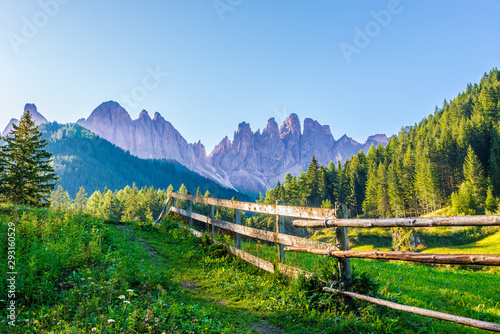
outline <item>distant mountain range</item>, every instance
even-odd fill
[[[386,144],[389,140],[385,134],[372,135],[363,143],[359,143],[345,135],[335,141],[328,125],[323,125],[309,118],[304,119],[303,130],[297,114],[290,114],[279,128],[274,118],[269,119],[266,128],[252,132],[250,124],[244,122],[240,123],[231,141],[226,135],[208,156],[202,143],[188,143],[175,127],[158,113],[151,118],[146,110],[141,112],[138,119],[133,120],[125,109],[116,102],[110,101],[103,103],[94,110],[88,118],[78,120],[77,124],[85,128],[134,156],[144,159],[167,160],[175,160],[191,170],[224,186],[253,195],[271,188],[288,173],[297,174],[306,167],[314,154],[320,164],[326,165],[331,161],[343,161],[362,150],[366,152],[372,144]],[[27,104],[24,110],[30,110],[37,124],[47,123],[46,119],[37,110],[35,105]],[[18,120],[12,119],[2,135],[6,135]]]
[[[137,120],[132,120],[128,112],[116,102],[110,101],[99,105],[87,119],[80,119],[77,123],[134,155],[141,158],[156,159],[173,159],[200,174],[229,187],[253,194],[273,187],[287,173],[298,174],[309,162],[314,154],[321,164],[342,161],[361,150],[366,152],[372,144],[386,144],[388,140],[387,136],[382,134],[371,136],[362,144],[355,141],[345,135],[336,141],[327,125],[322,125],[308,117],[304,121],[303,131],[301,131],[301,124],[296,114],[290,114],[279,128],[274,118],[269,119],[267,125],[262,132],[253,132],[249,124],[245,122],[240,123],[232,141],[226,136],[208,156],[202,143],[188,143],[176,129],[157,112],[152,119],[144,109]]]

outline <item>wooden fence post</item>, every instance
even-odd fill
[[[352,284],[352,275],[351,268],[350,259],[346,258],[338,258],[339,274],[339,279],[345,284],[345,288],[348,289]],[[336,237],[338,246],[340,250],[349,250],[348,231],[348,227],[336,227]],[[348,212],[346,204],[339,204],[338,206],[336,202],[335,209],[335,215],[337,219],[348,219]]]
[[[208,208],[208,218],[210,219],[214,219],[215,215],[215,209],[214,205],[209,205]],[[215,225],[213,224],[211,224],[211,235],[212,243],[215,239]],[[209,195],[210,198],[213,196]]]
[[[187,203],[187,209],[188,213],[191,213],[192,212],[192,208],[193,204],[191,200],[188,200]],[[193,227],[193,220],[190,216],[189,218],[189,223],[190,227]],[[191,193],[189,192],[187,192],[187,195],[191,195]]]
[[[277,234],[280,233],[284,234],[285,232],[285,224],[284,216],[279,216],[277,210],[276,211],[276,240],[277,238]],[[285,263],[285,256],[284,245],[277,243],[276,242],[277,248],[277,262],[280,263]],[[276,209],[278,205],[283,205],[283,201],[279,200],[277,201],[276,202]]]
[[[234,209],[233,219],[233,223],[237,225],[241,225],[241,210],[238,209]],[[241,249],[241,235],[238,233],[236,233],[235,236],[235,246],[237,249]],[[236,197],[233,197],[232,199],[233,201],[237,201],[240,200]]]
[[[172,197],[172,207],[176,207],[176,198],[174,197]],[[170,192],[173,193],[175,193],[175,191]]]

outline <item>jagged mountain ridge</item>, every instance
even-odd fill
[[[266,127],[262,130],[252,131],[250,125],[245,122],[240,123],[231,141],[226,135],[208,156],[202,142],[188,143],[175,127],[156,112],[152,119],[144,109],[134,121],[127,111],[116,102],[110,101],[103,103],[94,110],[87,119],[78,119],[77,124],[87,129],[133,155],[143,159],[175,160],[197,173],[218,182],[223,186],[254,194],[274,186],[278,180],[282,180],[286,173],[298,174],[310,161],[314,154],[321,165],[325,165],[332,161],[343,161],[361,150],[366,152],[372,144],[387,143],[387,136],[383,134],[372,135],[363,143],[359,143],[344,135],[336,141],[328,125],[323,125],[310,118],[305,118],[303,128],[297,115],[291,113],[279,128],[275,118],[269,119]],[[38,126],[48,122],[37,110],[35,104],[27,104],[24,110],[30,110]],[[3,133],[5,137],[17,120],[13,119]]]
[[[387,136],[379,134],[369,137],[362,145],[345,135],[336,142],[328,125],[322,125],[310,118],[305,118],[303,129],[297,114],[290,114],[279,128],[275,118],[269,119],[266,128],[252,132],[250,124],[244,122],[240,123],[232,141],[226,135],[207,157],[203,143],[188,143],[176,129],[157,112],[152,119],[144,109],[136,120],[132,120],[127,111],[114,101],[108,101],[97,107],[87,119],[80,119],[77,123],[137,157],[151,159],[174,159],[189,168],[226,186],[250,193],[256,193],[270,188],[287,173],[297,174],[305,167],[314,154],[320,163],[325,165],[332,161],[343,161],[361,150],[367,151],[372,144],[387,143]]]

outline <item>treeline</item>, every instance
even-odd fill
[[[500,188],[500,73],[496,68],[489,73],[484,75],[479,84],[469,84],[466,90],[450,102],[444,101],[443,106],[418,124],[401,130],[397,136],[393,136],[386,146],[371,147],[366,155],[361,151],[343,164],[330,163],[328,167],[319,166],[314,156],[306,171],[297,176],[286,175],[284,182],[278,184],[259,200],[268,204],[282,199],[286,204],[331,207],[334,202],[346,203],[349,207],[351,216],[382,217],[394,217],[417,216],[445,208],[443,214],[455,215],[492,213],[497,211]]]
[[[168,196],[175,188],[171,185],[165,190],[156,190],[152,187],[143,187],[139,189],[134,182],[133,187],[127,186],[120,190],[112,191],[106,188],[104,192],[96,191],[89,196],[84,187],[80,188],[74,199],[71,198],[68,192],[60,184],[51,194],[49,198],[51,207],[57,210],[73,210],[77,212],[90,214],[105,219],[117,221],[123,221],[150,222],[156,220],[163,209]],[[183,194],[188,194],[187,188],[182,184],[177,192]],[[207,190],[204,195],[205,197],[212,196]],[[200,188],[198,188],[196,195],[201,196]]]

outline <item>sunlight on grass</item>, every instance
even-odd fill
[[[485,238],[485,239],[472,243],[464,245],[451,247],[441,247],[429,248],[422,252],[424,253],[432,253],[455,254],[500,254],[500,232],[497,233]]]
[[[363,251],[391,251],[391,248],[383,247],[377,247],[373,245],[361,245],[363,246],[358,246],[352,247],[352,250]]]

